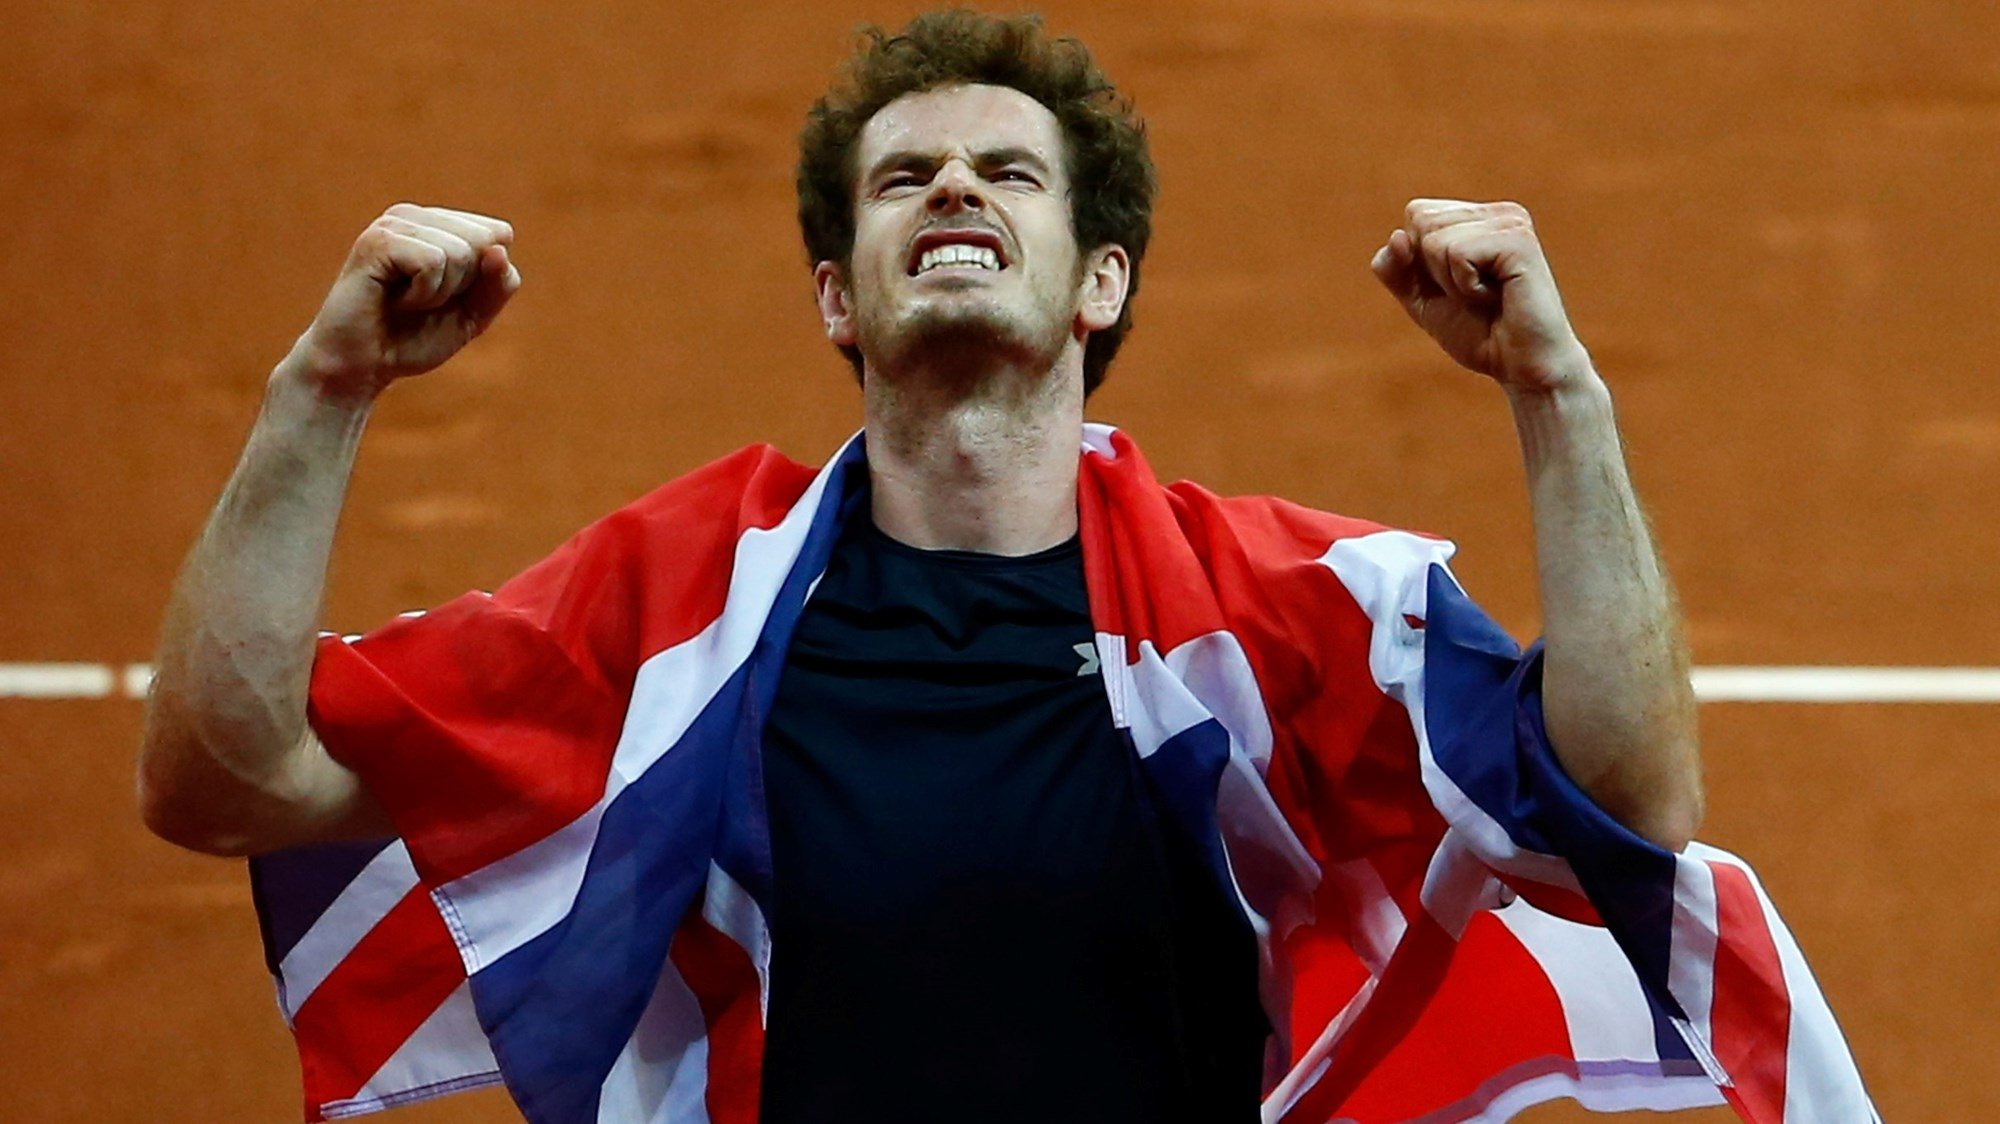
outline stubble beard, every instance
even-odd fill
[[[947,297],[930,301],[901,315],[863,312],[857,323],[858,343],[871,368],[888,376],[899,371],[952,382],[979,381],[994,371],[1006,369],[1032,374],[1039,379],[1052,370],[1070,339],[1070,323],[1054,294],[1039,294],[1028,311],[1015,311],[986,300]]]

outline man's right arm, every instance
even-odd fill
[[[306,709],[325,575],[337,519],[363,427],[379,393],[396,379],[432,369],[485,330],[521,282],[509,258],[512,228],[500,220],[458,211],[398,203],[361,234],[316,319],[269,378],[264,402],[236,470],[176,580],[164,621],[138,766],[139,798],[147,827],[171,842],[208,853],[242,855],[309,843],[389,834],[388,818],[352,772],[330,757],[307,724]]]

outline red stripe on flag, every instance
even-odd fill
[[[1495,915],[1476,914],[1455,949],[1447,949],[1451,967],[1409,1031],[1368,1072],[1337,1111],[1341,1117],[1370,1124],[1407,1121],[1467,1099],[1475,1099],[1495,1074],[1514,1074],[1521,1080],[1570,1065],[1572,1051],[1567,1019],[1558,993],[1529,949]]]
[[[424,1021],[429,1018],[466,979],[461,958],[428,893],[419,886],[408,894],[359,941],[294,1014],[293,1025],[301,1056],[303,1082],[309,1105],[316,1106],[353,1097]]]
[[[764,1030],[759,979],[747,952],[734,940],[713,927],[697,912],[691,912],[677,931],[669,955],[701,1005],[708,1032],[706,1103],[711,1124],[758,1124]]]
[[[1375,993],[1336,1047],[1324,1073],[1281,1118],[1281,1124],[1319,1124],[1332,1118],[1363,1080],[1411,1028],[1440,985],[1457,942],[1427,913],[1418,913],[1385,969]]]
[[[1718,940],[1715,955],[1711,1023],[1714,1054],[1734,1085],[1721,1090],[1741,1116],[1754,1124],[1783,1124],[1789,1023],[1789,998],[1776,948],[1755,889],[1745,872],[1728,864],[1710,862],[1716,892]]]
[[[1351,948],[1334,934],[1313,926],[1299,925],[1286,938],[1284,946],[1291,973],[1289,1024],[1290,1055],[1286,1059],[1286,1069],[1295,1067],[1304,1053],[1313,1046],[1322,1032],[1369,979],[1368,969]]]
[[[313,726],[334,757],[358,772],[389,813],[422,877],[433,886],[459,878],[531,844],[574,820],[602,795],[627,702],[578,668],[551,637],[526,619],[469,594],[422,617],[396,622],[351,645],[323,639],[316,659],[312,692]]]

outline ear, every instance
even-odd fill
[[[1117,324],[1129,289],[1130,275],[1130,260],[1125,250],[1116,244],[1107,244],[1091,250],[1086,257],[1080,282],[1078,322],[1083,329],[1094,332],[1109,329]]]
[[[822,260],[814,268],[814,280],[817,305],[829,339],[835,346],[854,346],[857,338],[852,309],[841,268],[836,262]]]

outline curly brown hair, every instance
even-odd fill
[[[1117,244],[1131,261],[1127,298],[1116,325],[1090,335],[1084,354],[1085,395],[1095,391],[1132,323],[1131,309],[1150,232],[1157,178],[1148,151],[1144,122],[1094,63],[1081,41],[1045,36],[1039,16],[996,17],[961,9],[920,14],[894,35],[869,25],[834,86],[810,108],[801,136],[796,179],[799,217],[809,261],[850,264],[854,235],[855,148],[864,126],[880,109],[903,96],[955,84],[988,84],[1016,89],[1048,107],[1062,129],[1071,190],[1071,228],[1080,249]],[[863,359],[855,347],[841,348],[859,376]]]

